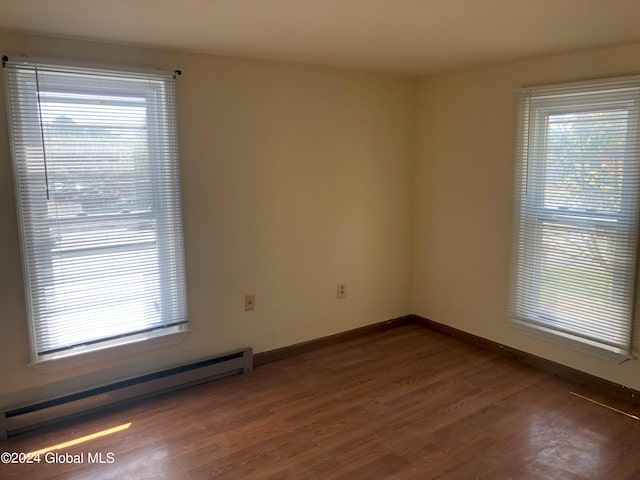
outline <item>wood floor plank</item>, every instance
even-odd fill
[[[0,443],[0,451],[30,452],[119,427],[118,431],[58,449],[57,453],[85,454],[81,464],[0,464],[0,479],[175,479],[179,480],[214,479],[430,479],[640,479],[640,408],[573,383],[415,325],[406,325],[257,367],[253,372],[159,396],[78,420],[20,435]],[[115,455],[113,464],[88,463],[86,456],[89,452]]]

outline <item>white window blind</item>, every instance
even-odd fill
[[[639,129],[640,77],[623,78],[520,90],[518,94],[518,132],[515,199],[511,317],[516,324],[569,343],[578,348],[604,357],[623,358],[629,354],[634,303],[640,166]]]
[[[5,64],[15,184],[22,244],[25,283],[34,361],[48,360],[185,330],[187,320],[175,111],[174,73],[134,72],[9,59]]]

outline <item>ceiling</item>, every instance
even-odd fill
[[[161,47],[207,53],[281,60],[417,74],[437,73],[546,55],[640,42],[640,0],[0,0],[0,28],[68,37]]]

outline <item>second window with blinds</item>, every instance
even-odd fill
[[[33,362],[44,363],[184,332],[187,320],[176,132],[173,72],[135,72],[116,69],[89,68],[53,63],[9,59],[5,64],[13,155]]]
[[[640,134],[639,130],[640,78],[634,77],[527,89],[519,91],[518,120],[518,137],[513,255],[512,290],[510,316],[513,324],[527,332],[612,360],[623,360],[630,355],[635,293],[640,161]]]

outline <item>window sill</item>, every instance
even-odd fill
[[[550,328],[526,322],[522,320],[510,318],[509,322],[517,332],[555,344],[563,347],[572,349],[597,358],[614,363],[620,364],[630,359],[630,355],[618,348],[604,345],[563,332],[560,332]]]
[[[94,346],[80,347],[66,352],[43,356],[28,365],[43,373],[51,373],[70,369],[115,358],[160,348],[181,343],[190,332],[185,325],[180,325],[167,330],[152,332],[106,342],[98,347]]]

